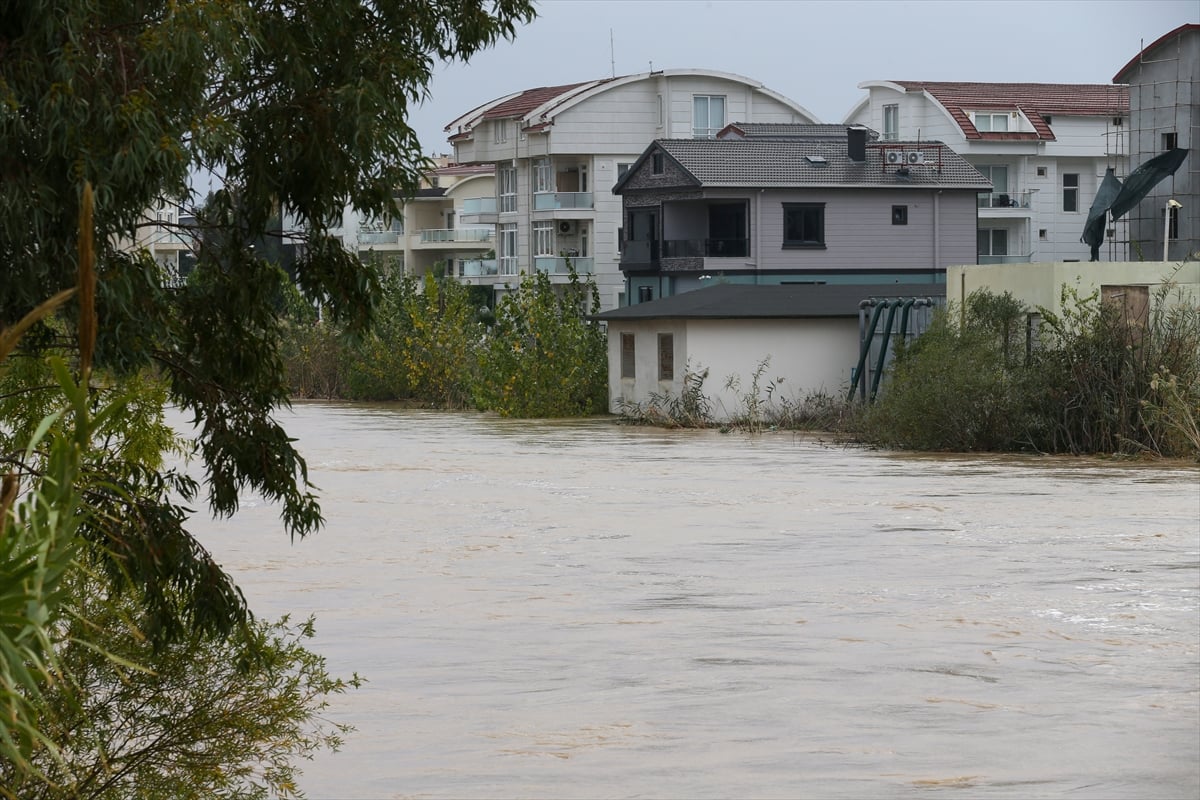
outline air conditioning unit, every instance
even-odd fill
[[[911,165],[924,164],[924,154],[919,151],[910,151],[905,153],[905,163]]]
[[[904,164],[904,153],[896,150],[890,150],[886,152],[886,162],[889,164]]]
[[[571,235],[576,232],[576,222],[567,220],[560,220],[557,225],[558,234]]]

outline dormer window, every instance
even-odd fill
[[[976,129],[981,132],[1005,132],[1009,131],[1009,123],[1010,117],[1009,113],[974,112],[973,117],[973,123]]]

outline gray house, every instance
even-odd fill
[[[694,290],[715,279],[734,284],[865,284],[894,283],[943,284],[946,266],[976,261],[977,194],[990,191],[993,185],[967,161],[939,142],[881,141],[865,126],[733,124],[711,139],[661,139],[653,142],[612,189],[622,197],[624,211],[620,267],[626,280],[628,303],[633,304]]]
[[[1130,98],[1129,147],[1131,169],[1169,150],[1185,149],[1190,151],[1178,171],[1156,186],[1129,214],[1130,258],[1140,260],[1160,260],[1181,261],[1200,251],[1200,162],[1197,158],[1200,134],[1200,24],[1181,25],[1144,48],[1114,76],[1113,83],[1127,84]]]

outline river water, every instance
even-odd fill
[[[322,532],[290,545],[272,508],[248,496],[235,519],[198,523],[201,539],[236,577],[259,616],[317,615],[316,644],[336,675],[357,671],[370,682],[334,702],[331,717],[357,726],[342,750],[305,763],[301,787],[316,800],[387,798],[1148,798],[1200,798],[1200,471],[1191,467],[1054,458],[924,456],[875,452],[778,432],[757,436],[630,427],[607,421],[534,422],[375,407],[313,403],[280,415],[309,464],[329,524]]]

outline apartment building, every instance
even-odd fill
[[[749,123],[815,123],[815,117],[797,103],[748,78],[729,73],[681,68],[517,91],[484,104],[455,119],[446,127],[457,164],[489,166],[494,174],[495,192],[465,197],[458,218],[461,225],[493,226],[497,261],[495,274],[465,275],[472,282],[492,286],[497,294],[517,287],[521,274],[546,273],[556,282],[566,281],[570,266],[595,278],[603,310],[624,305],[628,286],[619,265],[623,232],[621,200],[611,189],[653,140],[663,138],[712,139],[733,120]]]
[[[992,182],[993,188],[978,197],[977,263],[1089,261],[1089,247],[1080,241],[1093,198],[1108,168],[1121,178],[1129,172],[1129,87],[1104,84],[979,83],[869,80],[858,85],[868,93],[845,117],[845,123],[866,125],[880,132],[881,142],[939,140],[962,156]],[[1124,261],[1127,257],[1124,231],[1112,230],[1100,255],[1102,261]]]

